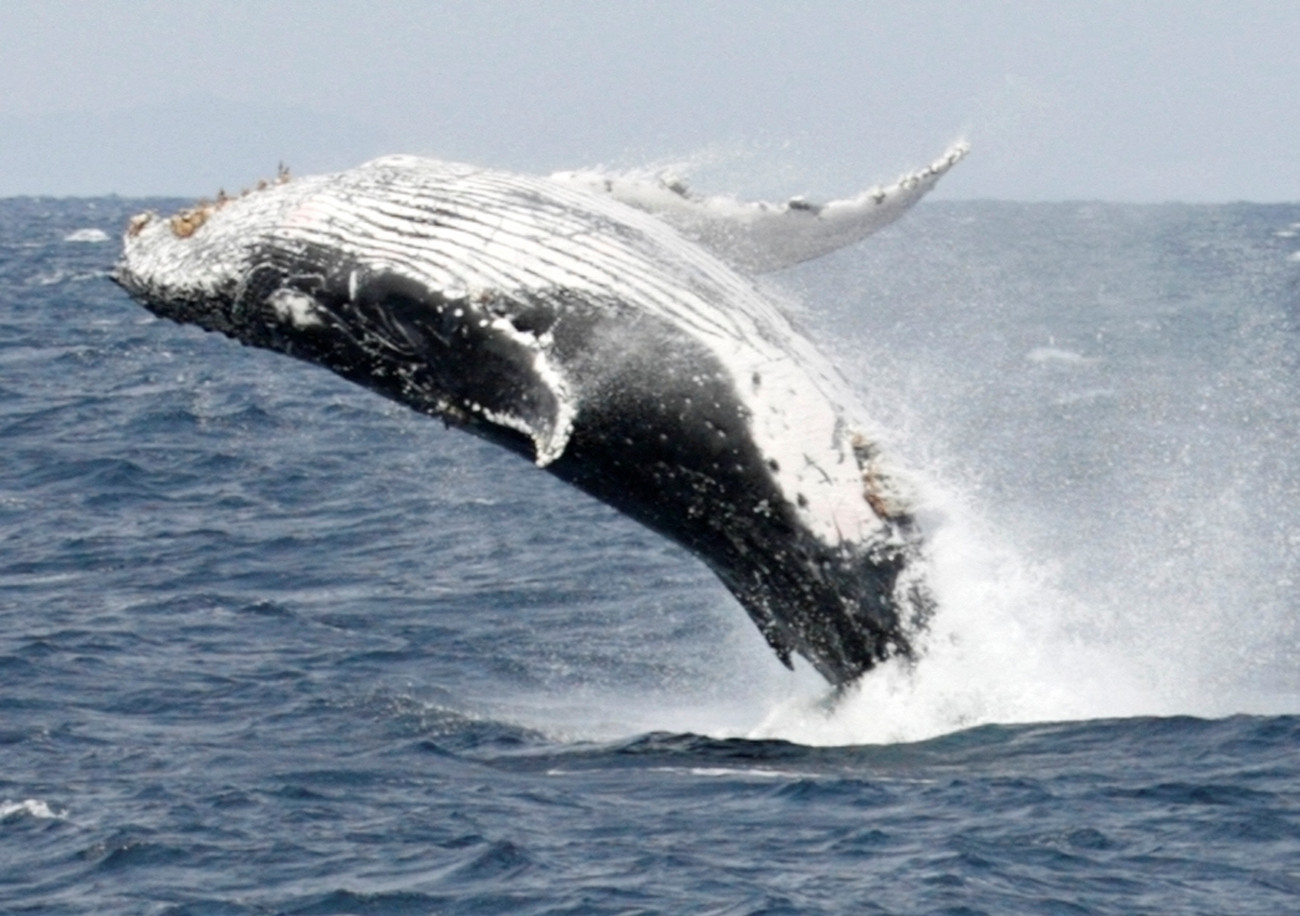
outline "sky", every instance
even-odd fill
[[[657,2],[342,0],[3,0],[0,4],[0,195],[210,195],[273,176],[280,161],[299,174],[346,168],[378,155],[405,152],[532,172],[598,165],[614,168],[675,167],[702,190],[819,199],[854,192],[928,162],[959,137],[970,141],[973,154],[942,182],[936,195],[955,199],[1300,202],[1300,3],[1295,0],[1138,0],[763,2]]]

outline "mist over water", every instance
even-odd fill
[[[918,472],[939,608],[917,664],[887,664],[830,707],[805,698],[779,705],[755,732],[814,744],[914,740],[977,724],[1154,715],[1294,712],[1300,704],[1300,677],[1293,662],[1300,638],[1295,590],[1300,492],[1297,446],[1296,274],[1285,209],[1218,207],[1207,220],[1204,209],[1080,204],[1021,206],[931,204],[856,250],[788,276],[811,301],[817,339],[834,341],[835,357],[894,436],[889,447]]]

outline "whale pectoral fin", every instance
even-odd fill
[[[853,244],[896,220],[933,188],[937,181],[969,152],[969,144],[958,142],[928,166],[904,175],[891,185],[869,189],[858,195],[817,206],[797,197],[783,204],[741,201],[725,196],[704,197],[692,195],[678,177],[617,175],[591,171],[555,173],[552,179],[607,194],[624,203],[652,213],[736,268],[756,274],[779,270]]]
[[[521,432],[533,441],[533,461],[539,469],[547,467],[562,455],[572,434],[576,412],[574,397],[562,374],[543,350],[537,350],[533,354],[527,389],[516,403],[507,405],[505,409],[482,406],[481,411],[484,418],[501,426]]]
[[[562,455],[572,433],[576,407],[565,376],[551,360],[541,338],[488,305],[499,300],[481,292],[473,296],[445,293],[407,276],[387,272],[366,276],[350,275],[347,280],[346,324],[364,347],[394,367],[393,397],[523,451],[517,437],[525,437],[537,466],[546,467]]]

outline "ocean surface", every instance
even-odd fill
[[[930,203],[864,244],[762,281],[837,362],[888,435],[887,449],[915,473],[940,607],[915,666],[887,665],[838,698],[805,666],[787,673],[729,594],[693,558],[519,460],[306,365],[151,318],[106,279],[128,214],[170,201],[0,199],[0,912],[53,914],[1107,914],[1284,914],[1300,909],[1300,206]]]

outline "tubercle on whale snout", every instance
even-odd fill
[[[127,238],[136,238],[144,229],[156,216],[152,211],[147,211],[132,216],[129,220],[125,234]]]
[[[187,239],[206,223],[210,216],[231,202],[278,185],[285,184],[292,180],[289,168],[281,162],[277,170],[276,178],[272,180],[261,179],[251,188],[243,188],[238,195],[229,195],[224,189],[220,189],[214,199],[202,198],[192,206],[185,208],[168,218],[168,224],[175,238]],[[150,211],[134,215],[129,219],[125,234],[129,238],[137,238],[147,225],[157,218],[157,214]]]

